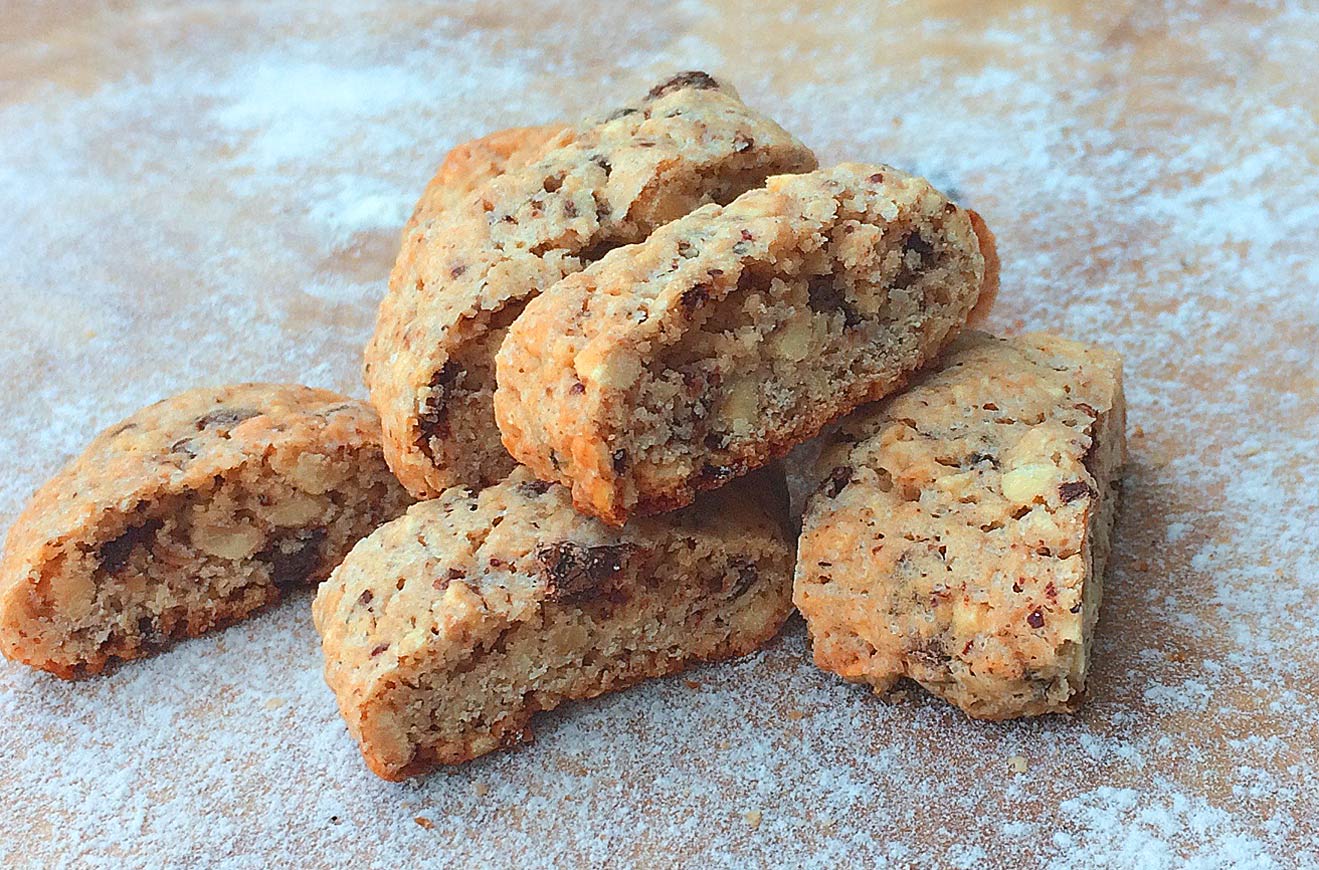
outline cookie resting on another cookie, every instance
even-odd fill
[[[630,517],[671,510],[792,448],[862,403],[886,396],[958,334],[983,290],[998,279],[985,268],[993,237],[977,230],[974,215],[950,202],[924,180],[885,166],[851,163],[802,175],[777,177],[726,206],[708,205],[654,232],[646,242],[613,253],[584,271],[566,278],[532,301],[512,327],[497,357],[496,414],[506,448],[541,477],[571,485],[577,508],[618,525]]]
[[[767,469],[706,497],[685,511],[636,522],[619,531],[574,512],[566,489],[537,480],[521,467],[506,480],[477,494],[459,487],[418,505],[359,544],[320,589],[313,610],[325,654],[325,676],[370,768],[386,779],[401,779],[440,765],[460,762],[529,739],[533,714],[683,669],[692,663],[745,655],[775,635],[791,610],[792,536],[786,529],[786,495],[780,470]]]
[[[378,418],[368,405],[330,392],[292,385],[243,384],[190,391],[153,405],[102,432],[81,455],[38,490],[10,531],[0,569],[0,650],[8,657],[66,678],[100,672],[112,661],[143,657],[178,638],[195,635],[242,618],[279,599],[286,589],[321,581],[356,541],[402,511],[411,501],[382,460]]]
[[[726,203],[777,173],[806,171],[816,166],[812,153],[772,121],[744,105],[731,88],[702,73],[684,73],[656,86],[640,103],[553,137],[551,150],[531,164],[501,174],[460,203],[417,225],[404,242],[365,357],[365,379],[383,424],[387,460],[404,485],[419,497],[432,497],[450,485],[489,485],[505,477],[515,465],[501,445],[493,414],[494,356],[508,327],[529,300],[557,280],[579,270],[613,248],[644,240],[654,229],[708,202]]]
[[[999,719],[1073,710],[1083,697],[1125,450],[1121,362],[1116,353],[1038,333],[1008,340],[972,332],[963,336],[933,370],[897,398],[854,414],[825,448],[817,466],[821,487],[808,501],[800,540],[793,598],[808,624],[817,665],[883,692],[905,675],[977,718]]]

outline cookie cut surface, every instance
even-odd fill
[[[0,650],[8,657],[66,678],[100,672],[112,661],[142,657],[172,642],[236,621],[279,599],[286,589],[321,581],[356,541],[401,512],[412,501],[387,468],[382,456],[378,418],[368,404],[326,391],[283,384],[242,384],[189,391],[151,406],[100,433],[80,456],[39,489],[10,530],[0,568]]]
[[[724,207],[708,205],[654,232],[650,238],[561,281],[530,304],[511,330],[497,358],[496,414],[507,450],[542,477],[570,485],[578,508],[618,525],[630,517],[673,509],[792,448],[861,403],[886,396],[958,334],[984,287],[997,284],[991,235],[976,233],[973,214],[947,200],[924,180],[885,166],[851,163],[802,175],[776,177]]]
[[[553,148],[529,165],[509,170],[435,218],[417,224],[404,242],[365,357],[365,375],[372,399],[383,420],[387,459],[400,480],[418,497],[431,497],[450,485],[489,485],[507,476],[515,464],[501,445],[493,414],[494,356],[507,330],[529,299],[566,275],[577,272],[612,249],[644,240],[653,230],[707,203],[726,203],[778,173],[808,171],[816,166],[813,153],[772,121],[744,105],[732,88],[702,73],[686,73],[660,83],[640,102],[552,137]]]
[[[1125,416],[1120,357],[1105,349],[1040,334],[1005,340],[969,331],[905,393],[850,417],[822,454],[816,469],[820,487],[808,502],[799,543],[793,599],[807,621],[817,665],[851,680],[868,683],[882,693],[907,676],[977,718],[998,719],[1074,710],[1083,698],[1125,451]]]
[[[614,529],[573,511],[568,492],[519,468],[504,481],[477,494],[459,487],[419,504],[360,543],[321,588],[313,609],[325,656],[325,677],[370,768],[386,779],[402,779],[439,765],[461,762],[530,738],[531,717],[568,700],[587,698],[682,669],[692,663],[745,655],[775,635],[790,611],[793,540],[786,529],[786,494],[780,471],[768,469],[709,496],[687,510]]]

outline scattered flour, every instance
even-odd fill
[[[921,172],[987,216],[1004,254],[1003,291],[990,325],[1004,332],[1048,329],[1109,344],[1124,352],[1134,436],[1090,699],[1078,716],[1007,724],[974,723],[917,691],[889,704],[812,669],[800,621],[755,657],[699,671],[700,688],[670,679],[547,715],[535,745],[402,786],[379,782],[364,769],[325,687],[305,596],[239,627],[75,686],[0,663],[0,866],[498,865],[877,865],[1257,868],[1319,865],[1319,607],[1319,492],[1307,471],[1319,453],[1319,130],[1310,78],[1319,14],[1308,4],[1068,4],[948,17],[913,4],[730,5],[727,13],[693,0],[618,15],[610,3],[447,3],[439,16],[416,4],[142,4],[133,12],[13,14],[0,35],[0,433],[0,525],[12,520],[33,488],[102,428],[147,402],[201,382],[293,379],[361,394],[359,362],[404,218],[445,149],[494,128],[581,115],[644,90],[650,78],[680,67],[711,65],[819,150],[822,160],[878,159]]]

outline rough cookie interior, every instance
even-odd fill
[[[420,497],[431,497],[449,485],[490,485],[506,476],[515,464],[500,444],[490,401],[495,388],[493,354],[529,299],[564,276],[581,270],[616,248],[644,240],[653,229],[707,202],[726,203],[776,173],[806,171],[815,166],[813,153],[770,120],[742,104],[733,89],[703,73],[690,72],[659,83],[640,102],[556,137],[554,150],[495,179],[462,204],[416,227],[401,249],[366,357],[366,379],[385,426],[387,459],[403,484]]]
[[[187,478],[184,484],[134,492],[127,481],[121,499],[113,495],[88,511],[92,521],[79,530],[28,535],[28,518],[21,518],[11,537],[5,567],[7,589],[0,589],[0,647],[11,657],[67,678],[97,673],[113,661],[140,658],[174,642],[234,622],[281,598],[291,588],[311,585],[324,579],[355,542],[402,511],[411,500],[384,464],[376,433],[370,440],[333,445],[279,444],[252,449],[238,461],[215,463],[214,451],[229,440],[210,441],[216,428],[263,423],[254,409],[240,412],[222,411],[200,420],[191,438],[167,437],[159,449],[124,457],[93,449],[80,461],[95,474],[102,463],[109,474],[126,458],[143,469],[134,479]],[[374,415],[358,402],[354,405],[375,430]],[[57,480],[55,489],[76,489],[77,479]],[[36,541],[34,548],[22,547],[24,537]],[[41,523],[40,510],[29,521]],[[189,464],[201,473],[188,475]]]
[[[987,282],[986,261],[970,213],[954,205],[923,181],[887,167],[848,164],[808,175],[773,179],[765,191],[752,191],[724,209],[706,207],[656,232],[648,242],[556,286],[529,309],[506,348],[498,403],[508,449],[542,475],[573,484],[581,507],[609,520],[670,509],[784,452],[859,404],[887,395],[958,333]],[[526,345],[551,341],[558,330],[568,333],[569,351],[555,356]],[[544,411],[543,377],[570,409],[558,415]],[[602,448],[593,452],[582,445],[592,440]],[[562,378],[550,366],[568,369]]]
[[[703,661],[745,654],[775,634],[789,612],[792,547],[783,524],[781,483],[753,479],[706,504],[616,533],[573,512],[567,493],[518,469],[510,479],[477,495],[455,489],[417,506],[358,546],[321,590],[314,609],[326,652],[326,676],[370,767],[384,778],[400,779],[442,764],[460,762],[529,738],[532,716],[571,699],[588,698]]]

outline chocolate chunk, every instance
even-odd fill
[[[633,548],[627,544],[587,547],[568,541],[540,546],[535,553],[547,585],[547,595],[551,600],[568,603],[585,601],[605,594],[611,586],[613,578],[622,571]]]
[[[520,487],[524,492],[530,495],[536,496],[545,494],[549,489],[551,484],[547,482],[539,480],[523,482]]]
[[[222,408],[206,414],[196,420],[195,424],[198,431],[213,429],[224,431],[231,429],[244,421],[261,415],[262,411],[246,408]]]
[[[682,293],[680,299],[680,304],[686,313],[691,314],[709,301],[711,286],[707,284],[701,283],[690,288]]]
[[[1027,617],[1028,624],[1033,628],[1041,628],[1044,624],[1044,617],[1041,609],[1037,608]]]
[[[573,218],[578,216],[578,210],[576,204],[573,200],[568,199],[564,201],[563,207],[564,215],[569,218]]]
[[[843,314],[845,327],[852,327],[861,322],[861,317],[847,301],[845,292],[834,284],[831,276],[813,276],[808,282],[808,305],[813,311],[823,314],[838,312]]]
[[[611,455],[611,461],[612,467],[615,473],[623,473],[629,467],[629,461],[627,451],[623,449],[617,449]]]
[[[585,385],[579,381],[573,384],[569,389],[569,393],[573,395],[582,395],[585,391]]]
[[[972,467],[983,462],[988,462],[994,468],[998,468],[999,464],[997,458],[990,454],[977,452],[971,454],[968,458],[968,462]]]
[[[735,575],[735,580],[728,593],[728,599],[735,599],[745,594],[748,590],[759,578],[758,569],[754,564],[743,561],[738,561],[729,567]]]
[[[117,537],[101,545],[98,551],[98,559],[102,568],[110,573],[116,573],[126,565],[134,548],[140,545],[147,545],[164,523],[159,519],[151,519],[129,527]]]
[[[359,597],[357,602],[359,606],[364,606],[370,603],[374,598],[372,590],[368,589],[363,591]]]
[[[717,465],[706,463],[697,475],[704,481],[722,483],[738,475],[742,469],[739,465]]]
[[[298,533],[294,536],[277,539],[269,543],[266,548],[257,555],[257,559],[269,565],[271,581],[278,587],[286,587],[305,583],[320,565],[326,530],[322,528]]]
[[[612,171],[612,165],[610,161],[601,155],[595,154],[590,157],[591,162],[603,170],[607,177]],[[628,112],[634,112],[637,110],[628,110]]]
[[[720,87],[719,83],[708,74],[702,71],[684,71],[656,85],[648,92],[647,99],[652,100],[657,99],[675,91],[686,89],[716,89]]]
[[[450,268],[449,273],[451,278],[455,279],[464,274],[467,268],[466,264],[458,264]]]
[[[390,645],[389,643],[382,643],[373,648],[370,653],[371,658],[377,657],[388,649]]]
[[[926,257],[932,254],[934,250],[933,245],[918,231],[909,234],[904,241],[903,247],[905,252],[913,252],[917,253],[923,263]]]
[[[839,466],[832,469],[831,473],[824,483],[821,490],[824,495],[829,498],[835,498],[850,482],[853,468],[845,466]]]
[[[878,184],[883,183],[884,177],[883,173],[875,173],[868,177],[867,180],[868,182]]]
[[[432,438],[447,438],[450,433],[447,417],[448,413],[446,405],[459,378],[463,373],[461,368],[454,360],[449,360],[432,375],[429,385],[431,392],[426,398],[418,415],[418,425],[419,435],[416,444],[429,459],[434,457],[429,443]]]
[[[1069,481],[1062,483],[1059,487],[1059,496],[1063,503],[1069,503],[1079,498],[1089,496],[1093,494],[1093,492],[1088,484],[1082,481]]]
[[[706,448],[712,450],[717,450],[722,449],[728,444],[729,436],[724,433],[712,432],[705,435],[703,439],[703,443]]]

